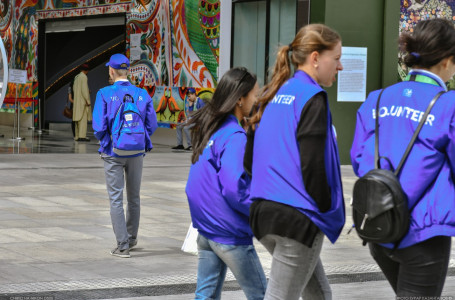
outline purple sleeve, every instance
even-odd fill
[[[220,158],[220,169],[218,173],[218,177],[222,194],[232,208],[249,217],[249,208],[252,202],[249,200],[250,184],[251,179],[244,170],[243,165],[243,158],[245,149],[246,139],[245,133],[238,132],[233,135],[226,144]]]

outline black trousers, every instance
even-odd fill
[[[437,236],[406,248],[401,249],[397,249],[392,253],[392,249],[385,248],[377,244],[369,243],[370,252],[394,290],[397,296],[428,296],[437,297],[441,296],[448,268],[451,248],[451,237],[443,236]]]
[[[74,121],[73,120],[71,125],[73,137],[75,137],[75,126],[76,122]]]

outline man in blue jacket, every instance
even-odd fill
[[[130,64],[128,58],[122,54],[113,54],[106,66],[109,66],[109,74],[115,84],[100,89],[97,94],[93,115],[93,127],[95,136],[100,142],[99,152],[104,163],[106,183],[110,201],[110,211],[113,228],[118,245],[110,253],[114,256],[126,258],[130,257],[129,250],[136,245],[140,214],[140,187],[141,183],[144,153],[127,156],[119,156],[113,152],[111,134],[113,122],[126,93],[132,95],[139,111],[147,133],[145,137],[146,141],[146,151],[150,151],[152,147],[150,137],[157,128],[157,120],[152,100],[146,91],[131,84],[127,78],[128,68]],[[127,194],[127,211],[126,220],[123,208],[123,189],[126,181]]]

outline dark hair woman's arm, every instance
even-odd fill
[[[245,132],[238,132],[233,134],[226,144],[220,158],[220,169],[218,172],[219,181],[222,194],[232,208],[247,216],[249,215],[249,209],[251,202],[249,198],[250,186],[251,180],[243,168],[243,162],[246,140]]]

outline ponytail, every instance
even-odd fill
[[[251,119],[251,124],[253,125],[253,129],[255,128],[255,124],[259,123],[260,120],[267,105],[278,91],[281,86],[290,78],[291,74],[291,67],[290,63],[289,54],[290,50],[292,50],[291,45],[287,45],[289,46],[284,46],[279,49],[271,80],[263,89],[259,98],[258,96],[258,109],[255,115]]]
[[[311,24],[301,28],[290,45],[280,47],[278,52],[276,62],[273,69],[273,74],[269,83],[265,85],[258,100],[258,108],[256,113],[251,119],[253,130],[260,121],[267,105],[274,97],[283,84],[291,77],[291,64],[296,69],[305,63],[307,58],[312,52],[316,51],[320,53],[326,50],[333,49],[337,43],[341,40],[339,34],[330,28],[322,24]]]

